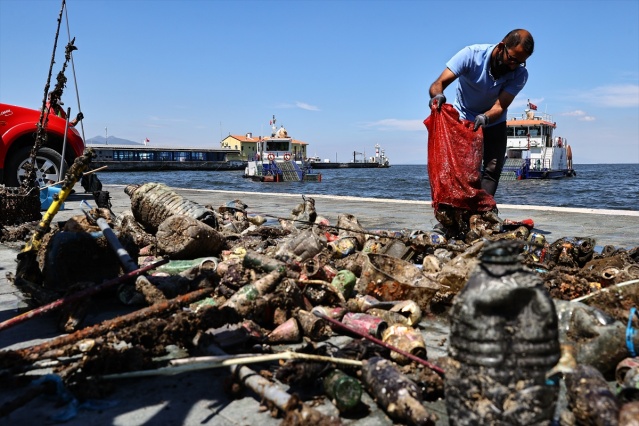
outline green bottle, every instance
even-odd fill
[[[347,411],[358,405],[361,399],[362,389],[360,382],[356,379],[346,374],[337,368],[328,373],[323,382],[324,390],[327,395],[337,407],[341,411]]]
[[[354,290],[355,284],[357,279],[354,273],[348,270],[344,269],[339,271],[333,279],[331,283],[339,292],[343,294],[345,298],[349,298]]]

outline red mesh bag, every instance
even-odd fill
[[[436,212],[444,205],[473,212],[489,211],[496,207],[496,203],[493,197],[481,188],[481,177],[480,170],[483,154],[483,134],[481,129],[473,131],[474,123],[467,120],[460,120],[458,111],[451,104],[444,104],[440,112],[433,108],[431,115],[425,119],[424,123],[428,130],[428,172],[431,189],[432,204]]]

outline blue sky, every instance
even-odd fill
[[[558,134],[571,144],[575,163],[639,163],[639,4],[638,0],[586,1],[404,1],[326,0],[322,1],[92,0],[67,0],[68,29],[64,17],[53,72],[53,82],[64,61],[63,50],[70,37],[75,39],[74,64],[86,138],[108,135],[138,141],[148,138],[157,146],[216,146],[228,134],[270,135],[269,121],[273,114],[294,138],[310,143],[308,154],[347,162],[355,151],[372,155],[378,142],[394,164],[426,164],[427,133],[422,123],[428,112],[428,88],[453,54],[468,44],[499,42],[510,29],[526,28],[535,36],[535,54],[528,60],[529,82],[511,106],[509,112],[522,112],[528,99],[555,118]],[[40,107],[52,52],[61,0],[0,0],[0,102],[33,107]],[[74,78],[69,67],[67,88],[63,99],[74,115],[78,110]],[[455,88],[449,87],[445,93],[452,100]]]

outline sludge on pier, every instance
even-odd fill
[[[112,407],[93,411],[81,410],[68,424],[111,424],[116,417],[128,424],[148,423],[201,424],[280,424],[285,416],[276,402],[267,402],[253,390],[243,391],[236,400],[221,390],[230,375],[228,368],[211,369],[171,376],[100,382],[101,386],[87,386],[83,376],[122,373],[166,365],[167,361],[149,362],[149,358],[163,358],[179,346],[187,350],[181,357],[195,356],[193,339],[197,336],[198,348],[207,348],[212,355],[221,345],[225,353],[252,354],[278,352],[286,348],[315,352],[337,357],[327,346],[343,348],[354,341],[363,342],[356,347],[347,347],[351,352],[369,351],[387,359],[392,360],[388,350],[334,328],[328,340],[305,338],[306,334],[327,335],[326,324],[302,324],[300,311],[310,312],[321,303],[334,308],[342,306],[351,311],[377,309],[392,312],[390,306],[356,298],[359,287],[348,297],[325,286],[332,274],[347,266],[357,272],[366,264],[360,249],[342,258],[326,257],[323,266],[319,278],[306,277],[306,286],[295,286],[285,281],[299,282],[305,280],[294,276],[292,264],[275,255],[292,237],[308,231],[309,212],[299,208],[305,202],[300,194],[267,194],[214,191],[176,190],[183,198],[211,208],[220,214],[229,213],[234,216],[237,210],[227,206],[237,198],[248,205],[244,211],[253,219],[258,216],[267,219],[261,232],[252,231],[243,237],[235,225],[227,236],[222,228],[231,218],[223,219],[217,224],[227,244],[208,265],[226,268],[226,275],[214,288],[219,292],[213,300],[205,298],[207,284],[198,283],[197,294],[182,295],[182,305],[171,294],[157,304],[176,305],[169,318],[156,314],[152,307],[121,304],[122,296],[115,291],[94,297],[81,324],[81,331],[95,326],[95,336],[86,332],[81,345],[85,352],[68,348],[57,354],[52,347],[38,356],[49,360],[64,355],[53,368],[63,377],[73,377],[75,381],[66,385],[80,401],[119,402]],[[610,260],[591,263],[593,273],[605,276],[596,284],[595,277],[582,275],[578,259],[545,273],[554,298],[562,292],[574,298],[613,283],[633,274],[632,263],[636,264],[637,231],[633,225],[639,214],[632,212],[511,207],[499,205],[501,217],[516,220],[534,218],[535,228],[549,244],[559,241],[559,246],[591,243],[593,253],[604,252]],[[266,362],[246,367],[258,371],[281,391],[297,395],[299,402],[324,414],[323,419],[350,424],[428,423],[447,424],[448,420],[442,392],[443,379],[425,367],[420,368],[397,364],[399,372],[410,379],[422,393],[417,400],[427,414],[414,417],[393,417],[385,403],[379,399],[357,373],[357,367],[336,366],[359,380],[363,388],[360,409],[342,413],[324,396],[318,378],[327,373],[286,363],[294,372],[278,373],[278,364]],[[338,226],[340,217],[348,216],[346,230],[359,225],[366,235],[390,246],[389,241],[407,241],[418,236],[417,230],[431,231],[435,223],[429,203],[317,196],[310,194],[305,199],[313,199],[315,214],[332,226]],[[448,341],[448,308],[453,296],[443,289],[432,298],[438,305],[420,305],[421,317],[417,327],[424,338],[427,360],[445,370]],[[3,350],[11,349],[24,354],[36,345],[60,334],[57,327],[62,313],[54,312],[0,332]],[[248,283],[263,283],[261,297],[253,300],[266,300],[270,303],[245,303],[246,297],[241,300],[240,307],[213,318],[205,318],[206,303],[215,304],[214,309],[237,302],[240,296],[233,297]],[[56,407],[37,400],[13,411],[7,418],[12,420],[45,418],[57,412]],[[3,278],[3,321],[17,315],[16,309],[25,296]],[[59,222],[83,215],[79,205],[83,197],[93,204],[91,194],[73,194],[55,220]],[[131,208],[131,200],[122,187],[105,187],[111,194],[114,213],[119,214]],[[132,317],[118,332],[100,334],[99,323],[125,317],[138,309],[148,309],[142,315]],[[259,259],[260,267],[241,269],[227,260],[256,252],[267,255],[270,260]],[[299,330],[280,329],[296,343],[282,344],[268,340],[278,324],[282,326],[294,317]],[[3,244],[2,263],[7,272],[14,272],[16,252],[20,249],[14,244]],[[468,273],[479,253],[479,247],[465,255],[467,265],[457,265],[446,277],[449,283],[460,282],[456,274],[463,266]],[[414,247],[410,262],[434,269],[432,257],[427,265],[423,260],[435,250]],[[456,251],[439,252],[440,270],[471,247],[460,244]],[[2,393],[2,403],[11,402],[31,389],[22,384]],[[72,263],[68,270],[57,271],[78,280],[80,256],[65,260],[61,251],[60,260]],[[610,314],[618,323],[623,312],[627,323],[628,305],[615,305]],[[99,270],[112,268],[118,271],[118,258],[105,259]],[[164,288],[179,292],[190,285],[165,281]],[[592,364],[598,364],[597,351],[589,348],[583,355]],[[600,334],[609,333],[615,343],[616,322],[611,322]],[[267,296],[279,285],[278,294],[286,289],[288,299]],[[631,291],[624,296],[630,305],[636,302],[636,292]],[[176,331],[190,337],[188,342],[180,341],[174,335]],[[103,356],[92,357],[91,348],[102,348]],[[85,364],[79,369],[75,358],[85,354]],[[204,319],[194,321],[189,312],[201,312]],[[616,365],[609,363],[606,374],[614,374]],[[184,229],[192,229],[196,225],[184,219]],[[111,250],[104,244],[99,248],[106,257]],[[31,361],[20,365],[26,370],[33,370]],[[280,222],[276,218],[292,219],[293,215],[301,220]],[[625,261],[620,248],[624,250],[633,262]],[[402,407],[412,407],[414,396]],[[151,345],[148,341],[150,334],[157,339]],[[412,254],[393,250],[406,258]],[[289,410],[291,416],[305,411]],[[170,226],[163,234],[170,239]],[[260,409],[261,402],[272,410]],[[298,256],[313,248],[305,247]],[[342,231],[332,229],[337,237]],[[269,411],[279,411],[275,418]],[[14,372],[13,379],[23,376]],[[237,383],[229,389],[239,389]],[[618,352],[607,356],[619,357]],[[206,271],[207,262],[200,267]],[[141,253],[147,257],[155,253]]]

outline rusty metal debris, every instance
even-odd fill
[[[593,417],[632,413],[639,367],[628,361],[629,342],[639,348],[639,336],[630,332],[639,326],[639,317],[627,316],[639,298],[639,249],[596,248],[594,239],[570,236],[549,243],[529,221],[503,221],[493,212],[465,216],[452,211],[441,211],[439,219],[454,229],[446,234],[417,230],[366,230],[352,214],[340,214],[334,227],[321,214],[321,206],[308,196],[286,217],[249,214],[245,202],[236,198],[217,208],[191,202],[163,184],[149,183],[125,188],[131,199],[131,210],[114,219],[105,211],[99,227],[83,216],[72,219],[62,228],[44,232],[25,287],[20,287],[44,310],[52,301],[89,294],[97,298],[99,290],[134,274],[158,266],[165,254],[170,263],[145,276],[142,284],[120,286],[116,294],[99,292],[100,297],[118,299],[134,311],[41,344],[17,350],[0,351],[0,379],[10,377],[29,382],[26,372],[40,371],[45,361],[64,382],[100,386],[100,378],[135,377],[173,372],[175,365],[197,361],[196,355],[223,350],[231,355],[243,354],[244,362],[267,364],[271,375],[233,366],[234,375],[266,401],[284,424],[339,424],[340,419],[315,412],[306,402],[280,388],[279,382],[318,391],[341,412],[354,412],[364,403],[357,391],[366,391],[393,421],[409,424],[435,424],[437,418],[424,405],[445,397],[451,424],[540,423],[567,413],[586,424]],[[437,320],[451,321],[450,342],[431,342],[425,329]],[[602,381],[589,368],[610,379],[616,375],[625,400],[609,398]],[[450,356],[431,360],[427,348],[449,345]],[[556,381],[564,380],[568,403],[554,407],[561,390]],[[108,272],[81,255],[99,254]],[[297,350],[316,359],[289,359],[284,354]],[[64,270],[64,265],[76,265],[79,258],[87,270]],[[77,308],[99,310],[99,305],[80,304]],[[278,359],[288,359],[283,365],[269,364]],[[265,217],[277,218],[277,225],[269,224]],[[210,365],[228,366],[212,359]],[[100,285],[97,275],[109,280]]]

